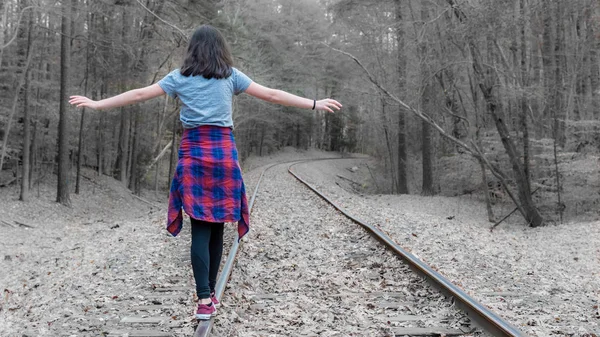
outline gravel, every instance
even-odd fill
[[[260,188],[252,218],[253,228],[242,247],[216,319],[214,334],[221,336],[269,336],[274,335],[315,336],[391,336],[395,328],[402,326],[423,327],[437,326],[458,328],[467,321],[447,300],[409,270],[407,266],[391,253],[387,251],[363,230],[326,204],[287,173],[287,165],[279,165],[267,172]],[[393,318],[401,315],[411,315],[418,320],[409,322],[396,322]]]

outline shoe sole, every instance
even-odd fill
[[[215,311],[211,314],[197,314],[196,312],[195,316],[197,320],[210,320],[212,316],[215,316],[216,314],[216,310]],[[216,309],[216,306],[215,308]]]

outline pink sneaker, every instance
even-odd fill
[[[219,301],[216,297],[216,295],[214,292],[210,294],[210,298],[212,302],[216,308],[220,306],[220,302]]]
[[[213,316],[216,314],[216,310],[215,305],[212,304],[214,303],[209,303],[208,305],[204,304],[198,304],[198,306],[197,311],[195,315],[196,319],[201,320],[208,320]]]

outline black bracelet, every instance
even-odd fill
[[[313,105],[312,110],[315,110],[316,104],[316,100],[313,100]]]

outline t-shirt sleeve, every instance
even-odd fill
[[[178,97],[177,96],[176,88],[177,88],[176,76],[178,76],[179,69],[175,69],[177,70],[174,70],[168,74],[158,82],[158,84],[165,92],[165,93],[174,98]]]
[[[252,80],[246,75],[242,72],[235,68],[233,68],[233,72],[232,74],[233,80],[234,94],[237,95],[243,92],[249,87],[252,82]]]

